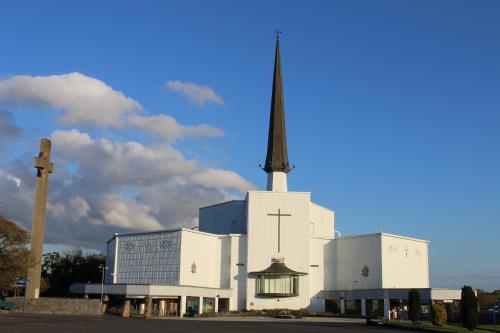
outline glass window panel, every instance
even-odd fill
[[[257,279],[256,288],[258,293],[265,294],[288,294],[292,295],[294,294],[298,294],[298,276],[262,276]]]

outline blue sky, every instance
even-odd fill
[[[54,204],[66,197],[77,207],[79,197],[89,203],[85,223],[76,221],[68,228],[61,207],[48,209],[48,239],[51,243],[95,247],[119,226],[128,229],[134,205],[125,204],[127,219],[114,219],[92,204],[90,196],[97,187],[68,186],[72,182],[90,183],[100,171],[95,162],[83,159],[112,143],[117,151],[125,141],[139,142],[146,149],[171,150],[190,165],[193,160],[197,165],[193,175],[172,175],[172,181],[195,179],[193,203],[176,202],[176,214],[157,212],[146,198],[155,196],[151,184],[146,191],[139,183],[127,185],[134,175],[132,166],[114,193],[98,189],[108,199],[119,193],[121,202],[142,204],[137,209],[165,226],[190,225],[195,206],[215,200],[241,196],[247,187],[265,187],[265,175],[257,165],[264,162],[274,54],[274,30],[279,27],[283,31],[281,48],[290,161],[297,167],[289,176],[289,190],[310,191],[315,201],[336,211],[336,228],[346,235],[383,231],[431,240],[431,284],[435,287],[459,287],[466,283],[483,289],[500,289],[499,241],[500,227],[500,155],[498,151],[500,140],[500,3],[496,1],[254,1],[250,2],[208,1],[165,2],[157,1],[109,1],[61,2],[18,1],[0,5],[0,117],[13,117],[11,125],[18,129],[17,135],[0,137],[0,176],[22,179],[27,187],[10,198],[1,198],[0,212],[29,228],[30,212],[19,213],[31,185],[30,162],[40,136],[56,138],[54,152],[60,156],[59,175],[54,174]],[[186,127],[203,124],[221,132],[223,136],[201,129],[195,134],[184,133],[166,143],[134,125],[116,125],[60,120],[67,112],[62,96],[23,95],[16,90],[16,97],[1,95],[1,84],[22,75],[60,78],[68,73],[80,73],[83,84],[100,82],[140,104],[141,111],[132,111],[147,116],[167,115]],[[165,85],[171,80],[211,89],[224,102],[216,103],[212,98],[199,105]],[[98,150],[65,150],[56,144],[68,142],[70,134],[82,140],[107,140]],[[218,170],[230,178],[226,183],[206,183],[206,171]]]

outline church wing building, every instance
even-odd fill
[[[429,288],[429,241],[384,233],[339,237],[335,235],[334,212],[311,201],[311,192],[288,192],[287,177],[293,168],[288,159],[279,39],[276,46],[266,161],[262,168],[267,175],[267,189],[262,191],[249,191],[243,200],[235,200],[199,208],[199,230],[183,229],[121,235],[115,234],[107,243],[107,268],[104,287],[99,284],[73,284],[71,292],[83,294],[105,294],[110,303],[119,303],[124,310],[153,311],[158,315],[182,315],[189,313],[218,312],[240,310],[255,310],[281,308],[343,313],[349,312],[364,315],[378,314],[388,318],[404,310],[409,289],[418,288],[424,301],[439,300],[449,303],[460,298],[460,290]]]

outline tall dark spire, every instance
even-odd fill
[[[288,173],[291,169],[288,159],[286,134],[285,121],[284,105],[283,90],[281,72],[280,50],[279,41],[279,32],[277,34],[273,81],[272,96],[270,112],[270,116],[267,153],[265,165],[263,169],[268,173],[275,172],[281,172]]]

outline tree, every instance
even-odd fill
[[[465,328],[472,330],[476,328],[478,324],[478,303],[477,298],[473,289],[469,286],[464,286],[462,289],[461,298],[461,302],[460,306],[462,323]]]
[[[432,304],[431,315],[432,323],[437,326],[441,326],[440,327],[445,325],[447,321],[447,313],[445,308],[444,305],[438,303],[434,303]]]
[[[42,273],[42,277],[46,279],[48,283],[44,296],[65,296],[69,294],[69,288],[72,283],[84,282],[82,283],[92,282],[96,283],[101,281],[101,271],[98,266],[105,264],[105,256],[101,254],[97,254],[93,253],[85,254],[79,249],[75,249],[61,255],[57,252],[48,253],[43,255]]]
[[[479,289],[477,289],[477,298],[479,305],[480,309],[482,309],[486,310],[490,308],[490,306],[494,301],[492,295],[491,295],[483,290]]]
[[[415,289],[411,289],[409,292],[408,298],[409,304],[409,308],[408,315],[410,320],[415,324],[420,318],[421,308],[419,291]]]
[[[16,279],[17,278],[25,276],[28,268],[31,262],[29,252],[26,248],[29,238],[28,233],[14,223],[0,216],[0,297],[5,295],[12,289]]]

